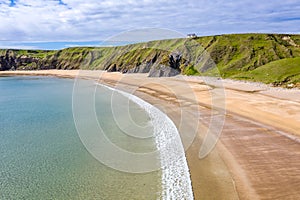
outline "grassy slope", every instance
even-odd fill
[[[56,52],[55,51],[39,50],[13,50],[9,53],[12,54],[13,54],[17,56],[24,56],[40,58],[45,58],[47,56],[52,55]],[[0,55],[5,55],[7,51],[6,49],[0,49]]]
[[[204,37],[197,40],[204,45],[205,49],[209,52],[212,58],[215,62],[222,76],[226,78],[245,71],[249,71],[253,70],[270,62],[281,59],[288,58],[296,57],[300,57],[300,48],[293,46],[286,41],[282,39],[285,35],[263,34],[241,34],[237,35],[228,35],[216,36],[208,38]],[[300,45],[299,41],[300,35],[290,36]],[[206,41],[210,39],[209,43]]]
[[[80,67],[86,69],[109,69],[113,64],[117,66],[118,71],[125,71],[125,69],[130,69],[134,67],[143,63],[151,61],[155,56],[160,63],[167,64],[168,55],[173,51],[182,47],[184,47],[184,39],[174,39],[172,40],[167,40],[155,41],[117,47],[94,48],[91,52],[86,58],[85,63]]]
[[[235,75],[235,76],[232,77],[238,79],[243,79],[268,83],[282,84],[287,83],[300,83],[300,57],[296,57],[298,58],[291,58],[283,59],[271,62],[267,64],[257,68],[254,70],[249,71]]]
[[[223,78],[244,79],[252,81],[257,81],[267,83],[272,83],[275,85],[280,85],[285,86],[290,83],[300,83],[300,35],[289,35],[290,40],[286,38],[287,35],[261,34],[241,34],[237,35],[227,35],[207,37],[198,38],[197,41],[202,44],[209,53],[215,62],[217,67],[203,74],[214,75],[219,73]]]
[[[31,57],[39,58],[39,69],[49,69],[53,68],[60,69],[108,69],[115,65],[118,71],[125,71],[146,62],[153,61],[157,64],[168,64],[168,57],[171,52],[179,52],[184,55],[181,64],[183,73],[191,75],[219,75],[225,78],[231,78],[244,79],[269,83],[276,83],[281,82],[285,84],[292,82],[299,82],[299,75],[300,65],[298,57],[300,57],[300,35],[262,34],[234,34],[228,35],[201,37],[194,39],[174,39],[148,42],[117,47],[103,47],[99,48],[79,47],[69,48],[57,51],[49,51],[15,50],[12,52],[17,56],[25,55]],[[202,55],[204,49],[206,50],[215,64],[204,59]],[[25,63],[20,70],[32,65]],[[0,50],[0,55],[5,55],[6,50]],[[267,71],[271,72],[267,77]]]

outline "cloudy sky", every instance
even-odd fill
[[[59,48],[77,45],[90,45],[107,39],[128,30],[147,28],[161,28],[175,31],[183,35],[190,33],[195,33],[198,35],[211,35],[229,33],[264,32],[289,33],[300,33],[300,4],[299,0],[274,0],[270,1],[262,0],[6,0],[0,0],[0,47],[5,48]]]

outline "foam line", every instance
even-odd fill
[[[162,198],[167,200],[172,199],[193,199],[193,195],[190,177],[189,169],[187,163],[183,146],[177,129],[175,125],[171,119],[159,109],[138,97],[126,92],[98,83],[101,86],[117,92],[121,94],[144,109],[149,115],[152,123],[154,127],[154,131],[156,146],[159,152],[162,174]]]

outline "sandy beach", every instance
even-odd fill
[[[165,112],[175,123],[180,133],[186,152],[187,161],[190,169],[193,190],[195,199],[300,199],[300,90],[294,89],[289,90],[277,88],[272,88],[264,84],[227,80],[220,80],[212,78],[179,76],[168,78],[148,78],[146,74],[132,74],[110,73],[101,71],[55,70],[39,71],[8,71],[0,72],[0,76],[19,75],[44,75],[57,76],[65,78],[74,78],[78,76],[82,78],[93,79],[103,84],[110,85],[138,96]],[[215,147],[203,158],[199,154],[201,147],[204,153],[205,147]],[[216,147],[206,139],[207,134],[217,139]]]

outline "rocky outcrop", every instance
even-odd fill
[[[164,65],[160,64],[151,68],[149,72],[149,77],[168,77],[175,76],[181,73],[181,71],[180,67],[182,59],[182,55],[179,53],[171,53],[169,56],[169,58],[168,65]]]
[[[124,73],[150,73],[150,76],[172,76],[180,73],[190,75],[195,75],[220,76],[224,78],[234,78],[254,80],[258,75],[249,72],[259,69],[267,64],[286,59],[296,58],[300,57],[300,35],[276,34],[231,34],[227,35],[200,37],[193,39],[178,39],[154,41],[150,42],[113,47],[99,47],[95,48],[85,47],[76,47],[55,51],[29,50],[0,50],[0,70],[28,70],[51,69],[72,69],[107,70],[112,72],[116,71]],[[279,63],[278,69],[293,68],[293,73],[289,75],[289,79],[283,84],[295,84],[299,81],[298,70],[299,60],[290,60],[292,63],[286,62]],[[276,84],[284,80],[274,80],[267,76],[263,81]],[[286,70],[279,70],[284,76]]]
[[[172,68],[168,66],[163,65],[159,65],[159,66],[151,68],[150,72],[149,73],[149,77],[170,77],[175,76],[180,74],[180,71],[177,69]]]
[[[106,70],[109,72],[116,72],[117,71],[117,67],[116,64],[114,64]]]
[[[79,48],[71,51],[67,49],[66,50],[52,51],[48,51],[36,50],[38,51],[30,50],[0,50],[0,71],[11,70],[35,70],[58,69],[79,69],[82,65],[82,63],[88,51],[89,50],[83,51]]]
[[[17,55],[11,50],[7,50],[5,53],[5,55],[0,56],[0,71],[11,70],[21,69],[25,70],[30,70],[39,69],[40,61],[40,59],[24,55]]]
[[[169,66],[172,68],[180,71],[180,64],[182,56],[180,53],[173,53],[169,55]]]
[[[153,65],[153,63],[151,62],[145,62],[147,63],[142,63],[142,64],[137,66],[133,68],[128,70],[128,73],[148,73]]]
[[[9,70],[15,66],[14,59],[13,60],[10,56],[4,55],[6,56],[0,56],[0,70],[2,71]]]

